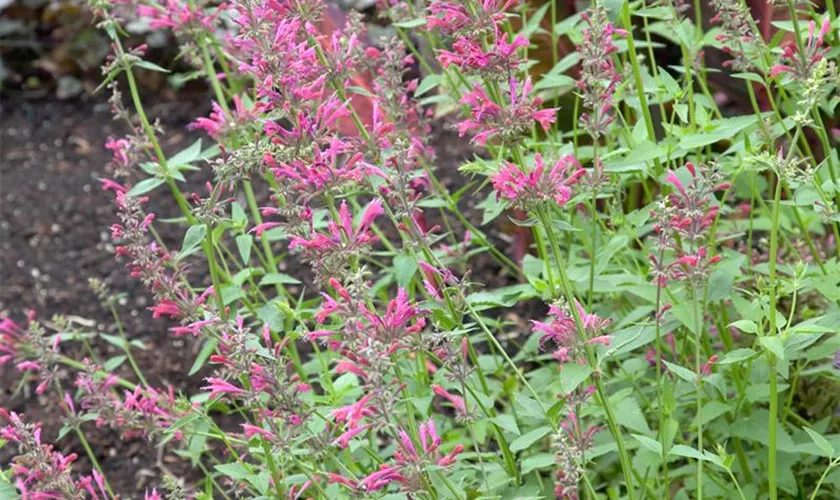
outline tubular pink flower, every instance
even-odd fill
[[[207,378],[204,380],[210,384],[201,388],[204,390],[210,390],[210,397],[211,399],[221,394],[234,396],[244,394],[244,390],[222,379],[216,378]]]
[[[259,435],[264,438],[268,440],[273,440],[276,436],[270,431],[261,427],[248,424],[242,424],[243,429],[245,437],[248,439],[252,438],[255,435]]]
[[[361,426],[352,428],[346,431],[337,438],[330,444],[337,445],[343,449],[349,447],[349,441],[355,437],[368,429],[372,425],[366,424]]]
[[[466,405],[463,399],[450,393],[441,386],[436,384],[432,386],[433,392],[437,395],[442,397],[448,400],[455,408],[460,414],[465,415],[467,414],[467,410]]]
[[[515,165],[508,163],[490,178],[498,198],[503,198],[522,208],[532,208],[535,204],[552,198],[558,205],[563,206],[569,201],[572,195],[571,186],[576,184],[584,172],[577,160],[571,155],[566,155],[560,158],[548,172],[541,155],[537,154],[535,158],[535,169],[529,172],[522,172]]]

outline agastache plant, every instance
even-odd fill
[[[568,5],[500,0],[381,1],[362,15],[319,0],[150,1],[94,2],[90,6],[113,51],[102,67],[111,110],[126,135],[109,137],[101,187],[113,201],[112,252],[150,297],[139,319],[157,332],[142,338],[119,318],[123,304],[101,279],[91,285],[115,324],[84,328],[61,318],[18,326],[4,310],[0,325],[0,364],[16,381],[14,391],[62,412],[61,453],[17,413],[0,411],[7,425],[0,433],[15,457],[0,467],[0,492],[14,487],[23,498],[213,498],[336,499],[401,497],[422,500],[489,498],[826,498],[836,496],[840,448],[834,416],[838,355],[838,178],[837,148],[836,11],[791,2],[789,21],[755,20],[744,2],[715,0],[710,20],[699,2],[688,20],[684,1],[653,5],[593,3],[585,12]],[[184,121],[187,133],[201,138],[179,152],[171,150],[173,131],[145,105],[139,71],[167,71],[147,59],[155,53],[126,29],[141,24],[172,38],[195,79],[206,83],[205,111]],[[155,481],[132,493],[86,436],[110,428],[114,437],[173,454],[149,466]],[[182,375],[171,380],[149,370],[151,356],[133,356],[134,350],[164,346],[188,362]],[[718,45],[732,58],[720,69],[704,53]],[[84,455],[92,467],[91,475],[78,478],[70,466]],[[811,404],[808,390],[825,396],[826,404]],[[748,98],[731,98],[737,86]]]

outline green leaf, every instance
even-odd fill
[[[694,372],[683,367],[667,361],[663,360],[663,362],[669,370],[680,378],[684,380],[693,384],[696,382],[696,375]]]
[[[283,273],[276,272],[267,274],[260,280],[259,287],[279,284],[288,285],[294,285],[302,283],[297,279],[287,274]]]
[[[418,18],[402,22],[392,23],[392,26],[403,28],[413,28],[425,25],[427,22],[425,17],[421,18]]]
[[[701,452],[694,448],[685,445],[677,444],[672,447],[669,452],[669,455],[673,455],[690,458],[710,462],[725,468],[723,460],[721,457],[712,454],[708,452]]]
[[[631,434],[643,447],[655,453],[660,457],[662,453],[662,447],[660,442],[656,440],[646,436],[639,434]]]
[[[170,73],[170,70],[164,68],[154,63],[145,60],[135,61],[134,66],[153,71],[165,73]]]
[[[556,462],[556,458],[553,454],[541,453],[523,459],[521,462],[521,472],[523,476],[535,470],[554,467]],[[542,497],[534,497],[537,498],[544,498]]]
[[[442,74],[435,74],[426,75],[420,83],[414,93],[414,97],[418,97],[424,94],[430,90],[438,86],[442,82],[444,78]]]
[[[785,355],[784,342],[783,338],[777,335],[760,337],[759,342],[762,346],[777,357],[781,361],[785,361]]]
[[[207,359],[214,353],[218,343],[217,339],[210,338],[204,344],[202,348],[189,371],[188,375],[191,376],[198,372],[204,365]]]
[[[519,429],[515,419],[512,415],[506,414],[502,414],[497,416],[490,419],[490,421],[494,423],[503,429],[507,431],[517,435],[522,435]]]
[[[806,432],[811,438],[814,443],[824,452],[827,457],[832,458],[835,452],[834,448],[828,440],[827,440],[821,435],[815,431],[809,428],[803,428]]]
[[[494,192],[489,192],[485,200],[478,204],[477,207],[483,209],[482,221],[481,225],[484,225],[496,219],[502,212],[505,208],[505,204],[500,200],[498,200]]]
[[[121,337],[103,333],[100,333],[98,336],[107,342],[125,351],[129,350],[129,345],[125,339]]]
[[[183,165],[189,164],[197,159],[201,153],[201,139],[198,139],[191,145],[178,153],[167,161],[168,165],[172,168]]]
[[[627,428],[641,434],[649,434],[651,431],[647,423],[644,415],[636,399],[632,397],[627,397],[614,404],[616,414],[620,416],[618,423]]]
[[[730,410],[730,406],[719,401],[710,401],[703,405],[699,413],[694,418],[693,424],[695,427],[699,423],[705,424],[714,420]]]
[[[180,260],[196,251],[203,241],[207,233],[207,228],[205,224],[198,224],[189,227],[185,234],[181,249],[176,256],[176,260]]]
[[[748,348],[740,348],[729,352],[724,355],[716,364],[721,365],[739,363],[751,358],[757,355],[758,353],[752,349]]]
[[[562,366],[560,374],[560,381],[562,389],[565,394],[571,394],[581,383],[587,379],[592,372],[592,368],[587,365],[582,365],[575,363],[567,363]]]
[[[536,418],[544,418],[544,413],[538,401],[524,394],[520,393],[515,396],[514,404],[520,407],[526,415]]]
[[[17,500],[21,498],[18,492],[16,487],[11,484],[6,478],[4,474],[0,470],[0,499],[7,500]]]
[[[548,2],[535,12],[528,16],[528,23],[520,33],[527,39],[540,28],[540,24],[550,6],[550,2]]]
[[[415,257],[406,253],[400,253],[394,257],[393,264],[395,272],[395,278],[399,286],[403,288],[407,288],[418,268],[418,263]]]
[[[734,322],[729,325],[730,327],[734,327],[743,332],[747,333],[758,334],[758,326],[754,321],[742,319]]]
[[[227,476],[236,480],[245,480],[254,475],[240,463],[229,463],[227,464],[223,464],[215,465],[215,470]]]
[[[127,196],[134,197],[147,193],[153,190],[164,183],[165,183],[165,179],[158,177],[151,177],[143,180],[134,185],[126,194]]]
[[[244,264],[248,264],[250,261],[250,255],[253,242],[252,236],[248,234],[242,234],[235,238],[236,245],[241,259]]]
[[[510,449],[512,452],[516,452],[524,450],[530,447],[536,442],[551,432],[552,428],[548,426],[544,426],[533,430],[517,438],[511,442]]]
[[[110,358],[102,365],[104,370],[109,372],[116,369],[127,359],[127,355],[119,355]]]

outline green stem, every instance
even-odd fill
[[[577,302],[567,273],[565,264],[561,256],[559,243],[551,225],[551,219],[544,207],[539,207],[538,212],[542,225],[546,228],[558,268],[561,284],[574,319],[580,343],[583,345],[589,365],[593,370],[597,370],[598,366],[592,347],[589,343],[577,306]],[[615,414],[609,401],[600,374],[594,372],[592,377],[600,403],[606,415],[608,427],[616,444],[629,500],[635,500],[635,492],[632,471],[632,466]]]

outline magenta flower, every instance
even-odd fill
[[[441,456],[438,449],[442,442],[441,438],[437,435],[434,422],[431,418],[426,422],[421,424],[418,431],[420,444],[420,448],[418,449],[404,430],[400,429],[398,433],[400,439],[399,444],[399,449],[394,452],[394,457],[398,464],[402,466],[410,464],[422,464],[429,461],[441,467],[445,467],[453,464],[456,458],[464,449],[463,445],[457,444],[449,454]]]
[[[532,83],[530,77],[525,80],[520,91],[517,80],[512,76],[509,83],[509,106],[503,108],[491,100],[484,90],[476,84],[473,90],[462,97],[460,103],[466,105],[470,108],[470,118],[458,123],[459,136],[463,136],[468,132],[477,131],[472,140],[480,145],[486,144],[487,140],[493,137],[498,137],[503,143],[509,143],[520,139],[525,133],[529,132],[534,121],[538,121],[546,132],[555,119],[557,108],[539,109],[543,101],[537,97],[531,98]]]
[[[248,439],[252,438],[255,435],[259,435],[264,438],[269,440],[273,440],[276,436],[270,431],[261,427],[256,426],[251,424],[242,424],[243,429],[245,437]]]
[[[624,30],[615,28],[609,21],[605,10],[599,6],[580,15],[587,25],[581,30],[585,40],[577,47],[581,57],[581,75],[577,84],[582,93],[583,105],[592,111],[581,114],[580,121],[582,126],[592,137],[597,138],[606,134],[608,126],[614,121],[615,117],[610,111],[613,105],[615,90],[623,78],[617,70],[612,55],[619,50],[614,41],[615,37],[625,38],[629,34]]]
[[[336,445],[343,449],[348,447],[351,440],[358,435],[370,428],[371,424],[366,424],[361,426],[350,428],[347,430],[330,444]]]
[[[538,153],[535,157],[535,170],[526,173],[520,170],[514,165],[509,163],[504,166],[495,174],[491,178],[497,198],[504,198],[520,208],[529,209],[541,202],[552,199],[559,205],[564,206],[572,196],[571,186],[576,184],[585,171],[573,156],[567,155],[560,158],[550,170],[546,170],[542,156]]]
[[[809,24],[809,33],[807,42],[803,49],[804,54],[800,56],[797,44],[791,41],[786,44],[780,57],[780,63],[771,67],[771,78],[784,73],[790,73],[799,79],[803,81],[809,77],[812,70],[826,55],[830,49],[830,46],[824,47],[824,38],[831,28],[829,16],[825,16],[821,24],[820,31],[816,33],[816,23],[812,20]]]
[[[204,390],[209,390],[211,399],[221,394],[224,395],[230,395],[235,396],[246,393],[244,390],[222,379],[212,377],[204,379],[210,384],[201,388]]]
[[[220,139],[224,136],[230,134],[235,133],[254,123],[261,115],[265,107],[264,103],[257,102],[249,110],[238,95],[233,95],[234,108],[228,113],[216,102],[212,102],[212,111],[209,118],[197,118],[188,128],[196,130],[203,130],[216,140]]]
[[[442,397],[450,402],[456,410],[461,416],[466,416],[468,412],[465,401],[461,397],[453,395],[441,386],[436,384],[432,386],[434,394]]]
[[[374,394],[370,392],[357,402],[347,406],[342,407],[332,411],[331,414],[337,421],[344,423],[346,428],[350,429],[354,429],[358,427],[361,420],[366,417],[374,414],[374,410],[367,405]]]
[[[532,332],[541,334],[539,342],[540,349],[546,350],[546,345],[549,341],[554,345],[555,349],[552,355],[554,359],[564,363],[570,360],[574,350],[582,345],[578,334],[576,322],[568,305],[562,302],[549,305],[550,322],[532,321]],[[597,314],[587,313],[581,304],[575,300],[575,305],[586,339],[585,343],[591,345],[598,344],[609,346],[610,342],[610,337],[601,333],[611,322],[611,318],[600,318]]]
[[[430,15],[426,16],[428,28],[437,28],[443,33],[449,35],[455,34],[470,35],[475,35],[494,29],[506,20],[506,11],[519,4],[521,0],[484,0],[475,3],[477,8],[475,13],[471,12],[463,2],[453,2],[449,0],[434,0],[429,5],[427,9]]]
[[[299,247],[314,253],[322,253],[330,251],[336,251],[340,249],[349,250],[357,249],[377,241],[377,237],[369,232],[371,226],[376,219],[384,213],[381,200],[376,199],[372,202],[365,211],[358,225],[355,228],[346,202],[342,202],[339,211],[339,221],[330,221],[328,228],[330,235],[316,233],[314,237],[308,240],[301,237],[292,237],[288,249],[293,250]]]
[[[387,464],[381,464],[380,469],[363,478],[360,485],[365,491],[376,491],[388,485],[393,482],[398,482],[405,483],[406,479],[400,474],[399,468],[396,468]]]
[[[177,0],[163,0],[163,6],[141,5],[136,8],[136,14],[141,17],[146,17],[150,19],[149,25],[153,29],[163,29],[168,28],[177,32],[197,29],[202,31],[213,32],[218,17],[225,8],[224,2],[211,13],[205,13],[202,4],[194,4]]]
[[[451,65],[457,66],[463,72],[468,74],[474,72],[495,77],[509,74],[517,70],[521,62],[516,55],[518,49],[529,45],[528,39],[521,35],[517,35],[512,41],[508,41],[505,34],[497,33],[495,43],[486,51],[480,40],[464,37],[459,38],[452,44],[452,50],[439,50],[438,60],[443,67],[447,68]]]

